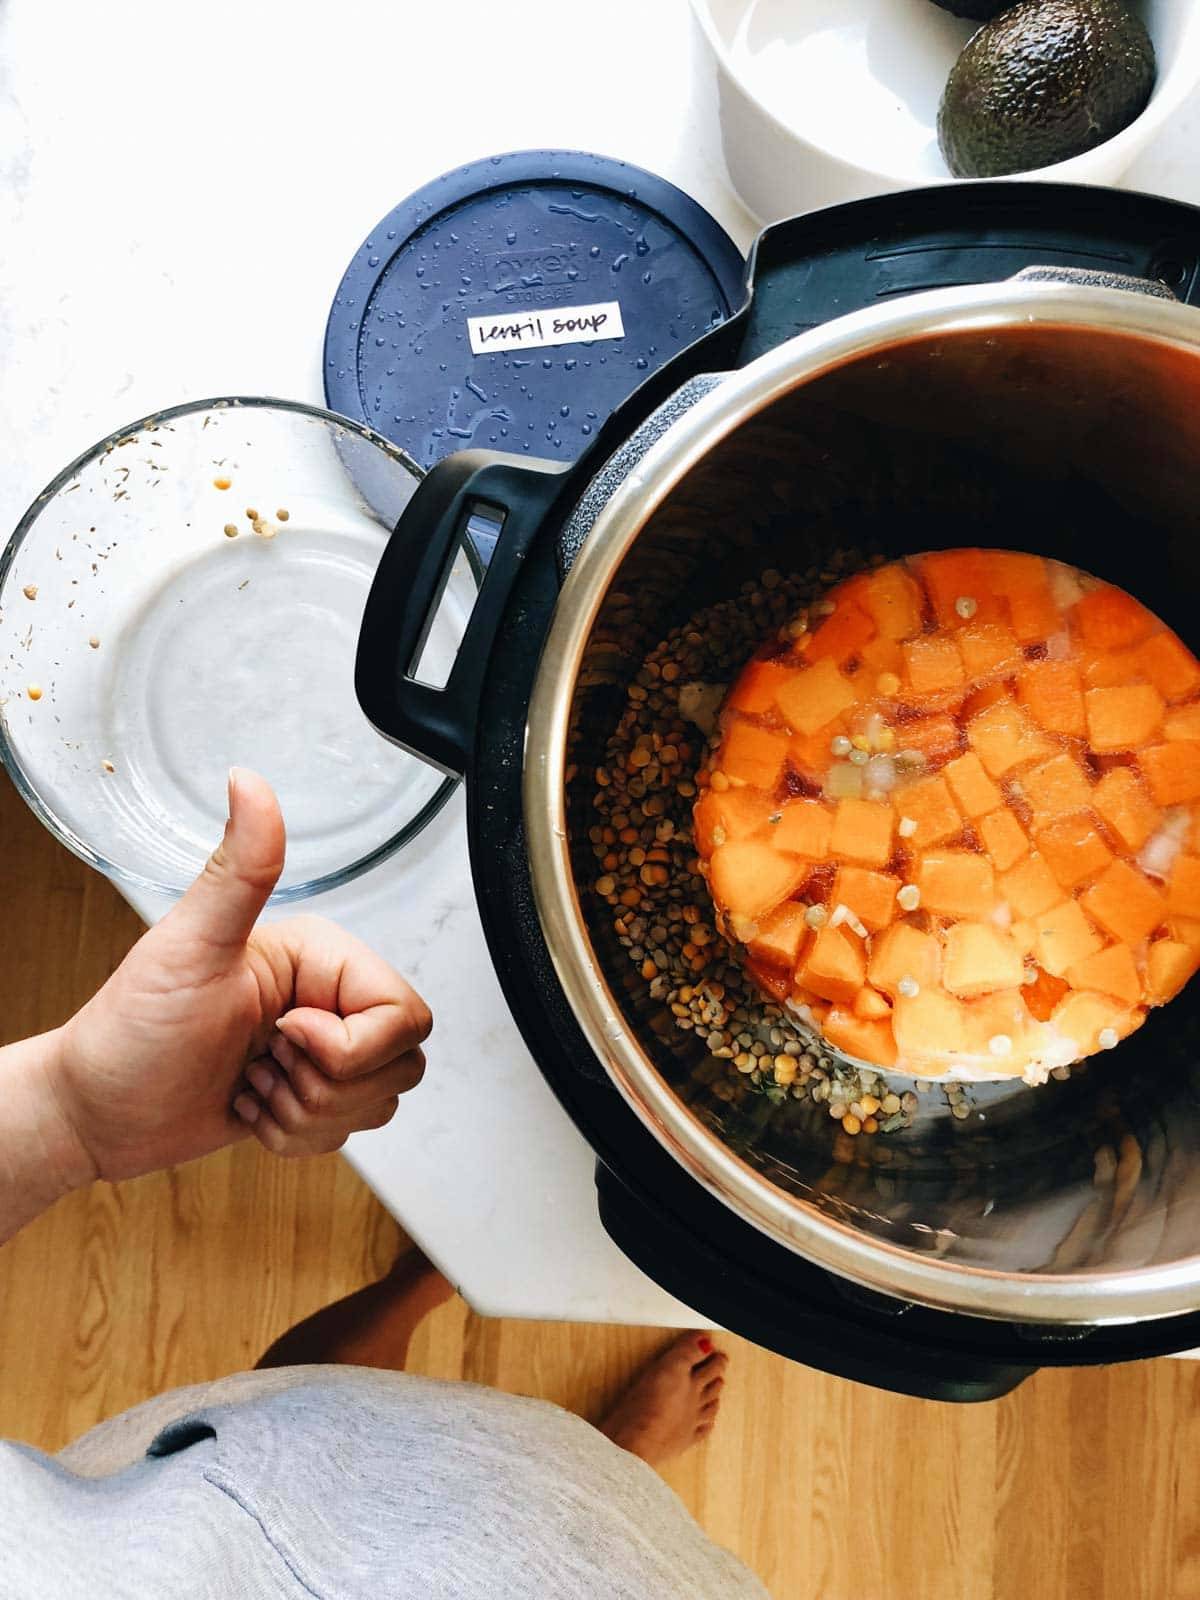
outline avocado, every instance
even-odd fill
[[[993,177],[1040,168],[1083,153],[1113,136],[1140,115],[1150,96],[1156,73],[1153,45],[1142,21],[1117,0],[1024,0],[978,30],[965,45],[947,81],[938,116],[938,143],[951,172],[958,177]]]
[[[1014,4],[1016,0],[933,0],[933,3],[959,17],[970,20],[981,21],[991,20]]]

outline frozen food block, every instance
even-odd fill
[[[863,941],[844,926],[837,927],[827,926],[820,929],[807,949],[804,961],[797,974],[797,981],[804,988],[824,999],[835,1002],[852,1002],[865,981],[867,965]]]
[[[1019,822],[1010,810],[1001,808],[979,819],[976,826],[985,851],[991,858],[997,871],[1007,871],[1029,851],[1029,841]]]
[[[1135,749],[1149,741],[1159,731],[1165,709],[1164,702],[1157,689],[1148,684],[1134,684],[1120,687],[1088,689],[1085,698],[1087,737],[1090,748],[1098,754]]]
[[[834,905],[843,904],[872,932],[885,927],[894,917],[896,895],[901,883],[895,877],[865,868],[842,864],[838,870],[831,898]]]
[[[1109,996],[1083,991],[1070,991],[1057,1006],[1050,1021],[1059,1034],[1075,1042],[1077,1058],[1092,1053],[1102,1046],[1101,1035],[1110,1032],[1118,1039],[1127,1035],[1141,1017]]]
[[[1165,920],[1167,913],[1166,899],[1143,874],[1124,860],[1116,860],[1089,890],[1084,893],[1079,902],[1092,920],[1114,939],[1135,945],[1155,931]]]
[[[1123,944],[1112,945],[1073,964],[1067,972],[1068,981],[1073,988],[1096,991],[1114,997],[1130,1007],[1140,1003],[1142,995],[1141,977],[1128,946]]]
[[[839,801],[836,806],[829,849],[835,857],[870,866],[881,867],[886,865],[892,854],[892,833],[895,819],[891,804],[850,798]]]
[[[884,1068],[894,1067],[897,1057],[896,1041],[889,1020],[865,1020],[852,1011],[834,1006],[828,1013],[823,1026],[824,1037],[832,1046],[848,1055]]]
[[[1136,660],[1140,675],[1153,684],[1168,702],[1184,701],[1200,690],[1200,663],[1193,654],[1170,630],[1163,629],[1149,637],[1136,648]]]
[[[1112,861],[1112,854],[1098,832],[1089,812],[1076,812],[1042,828],[1035,835],[1036,847],[1063,889],[1071,890],[1099,875]]]
[[[1136,644],[1158,627],[1157,618],[1123,590],[1108,584],[1101,584],[1084,595],[1075,608],[1072,620],[1074,629],[1085,644],[1102,651],[1110,652]]]
[[[963,827],[963,820],[943,775],[935,775],[906,785],[896,792],[894,798],[898,813],[916,823],[916,829],[905,834],[914,849],[923,849],[960,834]]]
[[[943,770],[943,775],[959,808],[967,818],[977,818],[1003,805],[1004,797],[1002,792],[988,775],[978,755],[972,751],[948,763]]]
[[[1019,781],[1021,792],[1033,812],[1035,830],[1050,825],[1066,814],[1089,807],[1091,800],[1091,786],[1079,762],[1069,753],[1062,751],[1051,759],[1021,774]]]
[[[751,956],[765,965],[786,968],[789,979],[808,929],[805,920],[805,906],[788,900],[760,921],[758,935],[748,946]]]
[[[1064,977],[1070,968],[1101,950],[1103,942],[1075,900],[1067,900],[1034,917],[1037,934],[1037,958],[1041,967],[1055,977]]]
[[[1047,910],[1062,898],[1062,890],[1046,862],[1039,855],[1033,855],[999,877],[1000,898],[1007,903],[1017,919],[1032,918]]]
[[[970,1043],[969,1013],[963,1002],[940,990],[926,989],[911,997],[899,996],[894,1007],[892,1028],[900,1056],[918,1067],[922,1065],[941,1071],[947,1061],[966,1052]]]
[[[902,649],[905,665],[905,680],[910,690],[918,696],[942,694],[962,687],[966,680],[962,661],[953,638],[941,636],[921,636],[904,644]]]
[[[841,600],[832,614],[819,624],[805,642],[804,652],[810,662],[814,663],[826,659],[833,660],[840,668],[857,659],[865,645],[874,637],[876,630],[871,617],[857,605],[847,600]]]
[[[1192,977],[1200,960],[1200,952],[1185,943],[1169,939],[1162,939],[1150,944],[1147,956],[1147,984],[1153,1003],[1162,1004],[1174,997]]]
[[[1005,698],[972,718],[967,727],[967,739],[992,778],[1001,778],[1025,763],[1043,759],[1054,751],[1054,746],[1036,727],[1027,715],[1013,700]]]
[[[791,661],[752,660],[742,671],[726,703],[726,707],[746,714],[759,715],[772,711],[778,689],[796,675],[796,667]]]
[[[978,683],[994,677],[1009,677],[1024,665],[1023,652],[1011,630],[1001,623],[971,623],[962,627],[957,634],[957,642],[967,681],[971,683]]]
[[[947,917],[985,919],[991,915],[996,903],[994,870],[990,861],[975,852],[947,850],[928,854],[921,861],[918,878],[922,906],[928,910]]]
[[[900,982],[908,976],[919,986],[929,987],[937,984],[940,972],[941,956],[938,940],[931,934],[906,923],[895,923],[874,941],[869,968],[870,981],[877,988],[895,999],[898,993]]]
[[[1127,851],[1137,852],[1157,829],[1161,816],[1137,773],[1129,767],[1115,767],[1102,775],[1092,791],[1091,804],[1120,845]]]
[[[713,851],[709,870],[710,884],[718,905],[727,909],[731,916],[754,922],[788,898],[800,884],[808,871],[807,863],[801,858],[777,851],[769,843],[747,840],[727,843]]]
[[[1162,807],[1200,799],[1200,742],[1173,741],[1145,749],[1139,754],[1138,763],[1149,787],[1152,798]]]
[[[1023,662],[1017,680],[1018,701],[1045,732],[1075,737],[1084,737],[1086,730],[1084,696],[1079,666],[1073,661],[1045,659]]]
[[[721,747],[720,768],[730,780],[768,791],[774,790],[782,774],[788,751],[788,736],[783,733],[771,731],[752,723],[738,719],[727,727]]]
[[[871,617],[878,633],[889,640],[900,641],[911,638],[922,627],[922,598],[917,584],[899,564],[891,563],[870,574],[867,578],[860,602]]]
[[[693,809],[693,825],[696,848],[705,857],[718,845],[766,833],[769,818],[774,812],[774,803],[766,793],[748,788],[730,788],[720,792],[710,788],[702,792]]]
[[[943,981],[947,990],[961,998],[972,998],[999,990],[1019,988],[1023,982],[1024,965],[1020,950],[1007,932],[989,923],[957,922],[947,930]]]
[[[798,798],[787,801],[778,807],[779,821],[770,826],[770,841],[776,849],[802,856],[810,860],[823,861],[827,855],[833,820],[831,811],[820,801]]]

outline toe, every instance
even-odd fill
[[[701,1395],[706,1400],[714,1398],[719,1394],[724,1385],[725,1380],[723,1376],[716,1376],[703,1383],[701,1390]]]
[[[713,1353],[712,1341],[708,1336],[697,1331],[692,1331],[679,1336],[664,1353],[664,1359],[678,1363],[683,1366],[693,1366],[703,1361]]]
[[[701,1420],[710,1419],[714,1419],[720,1404],[720,1398],[717,1396],[706,1401],[699,1409],[699,1415]]]
[[[698,1381],[707,1382],[719,1375],[724,1373],[729,1363],[729,1356],[723,1352],[715,1351],[692,1366],[693,1375]]]

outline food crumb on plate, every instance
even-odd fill
[[[35,683],[32,683],[27,686],[26,692],[29,700],[36,702],[42,698],[43,692],[41,686]]]
[[[115,772],[115,765],[110,759],[104,758],[101,762],[102,770],[109,775]]]
[[[225,476],[218,476],[213,478],[212,483],[215,488],[222,491],[230,489],[232,485],[232,478]]]
[[[226,537],[232,539],[239,536],[239,529],[235,523],[230,522],[224,525],[223,532]]]
[[[25,597],[31,601],[35,601],[38,594],[38,585],[31,583],[24,586],[22,591]]]

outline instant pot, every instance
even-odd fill
[[[881,197],[775,225],[755,242],[743,309],[675,357],[618,407],[574,465],[474,450],[448,456],[419,485],[379,565],[360,633],[356,681],[361,706],[382,734],[449,773],[466,774],[473,878],[490,949],[509,1005],[540,1070],[597,1155],[598,1210],[609,1235],[654,1280],[718,1324],[815,1368],[891,1389],[944,1400],[991,1399],[1042,1366],[1124,1361],[1200,1346],[1200,987],[1194,985],[1085,1071],[1038,1089],[1010,1083],[973,1090],[974,1115],[958,1121],[933,1090],[908,1130],[842,1144],[823,1109],[796,1100],[724,1102],[694,1069],[705,1048],[648,997],[591,886],[596,871],[588,839],[594,772],[644,654],[674,626],[766,569],[801,570],[846,547],[902,554],[968,543],[1029,549],[1074,564],[1130,589],[1198,650],[1200,358],[1200,211],[1148,196],[1049,185],[976,184]],[[455,664],[441,688],[418,681],[417,665],[451,562],[466,539],[491,558]]]

